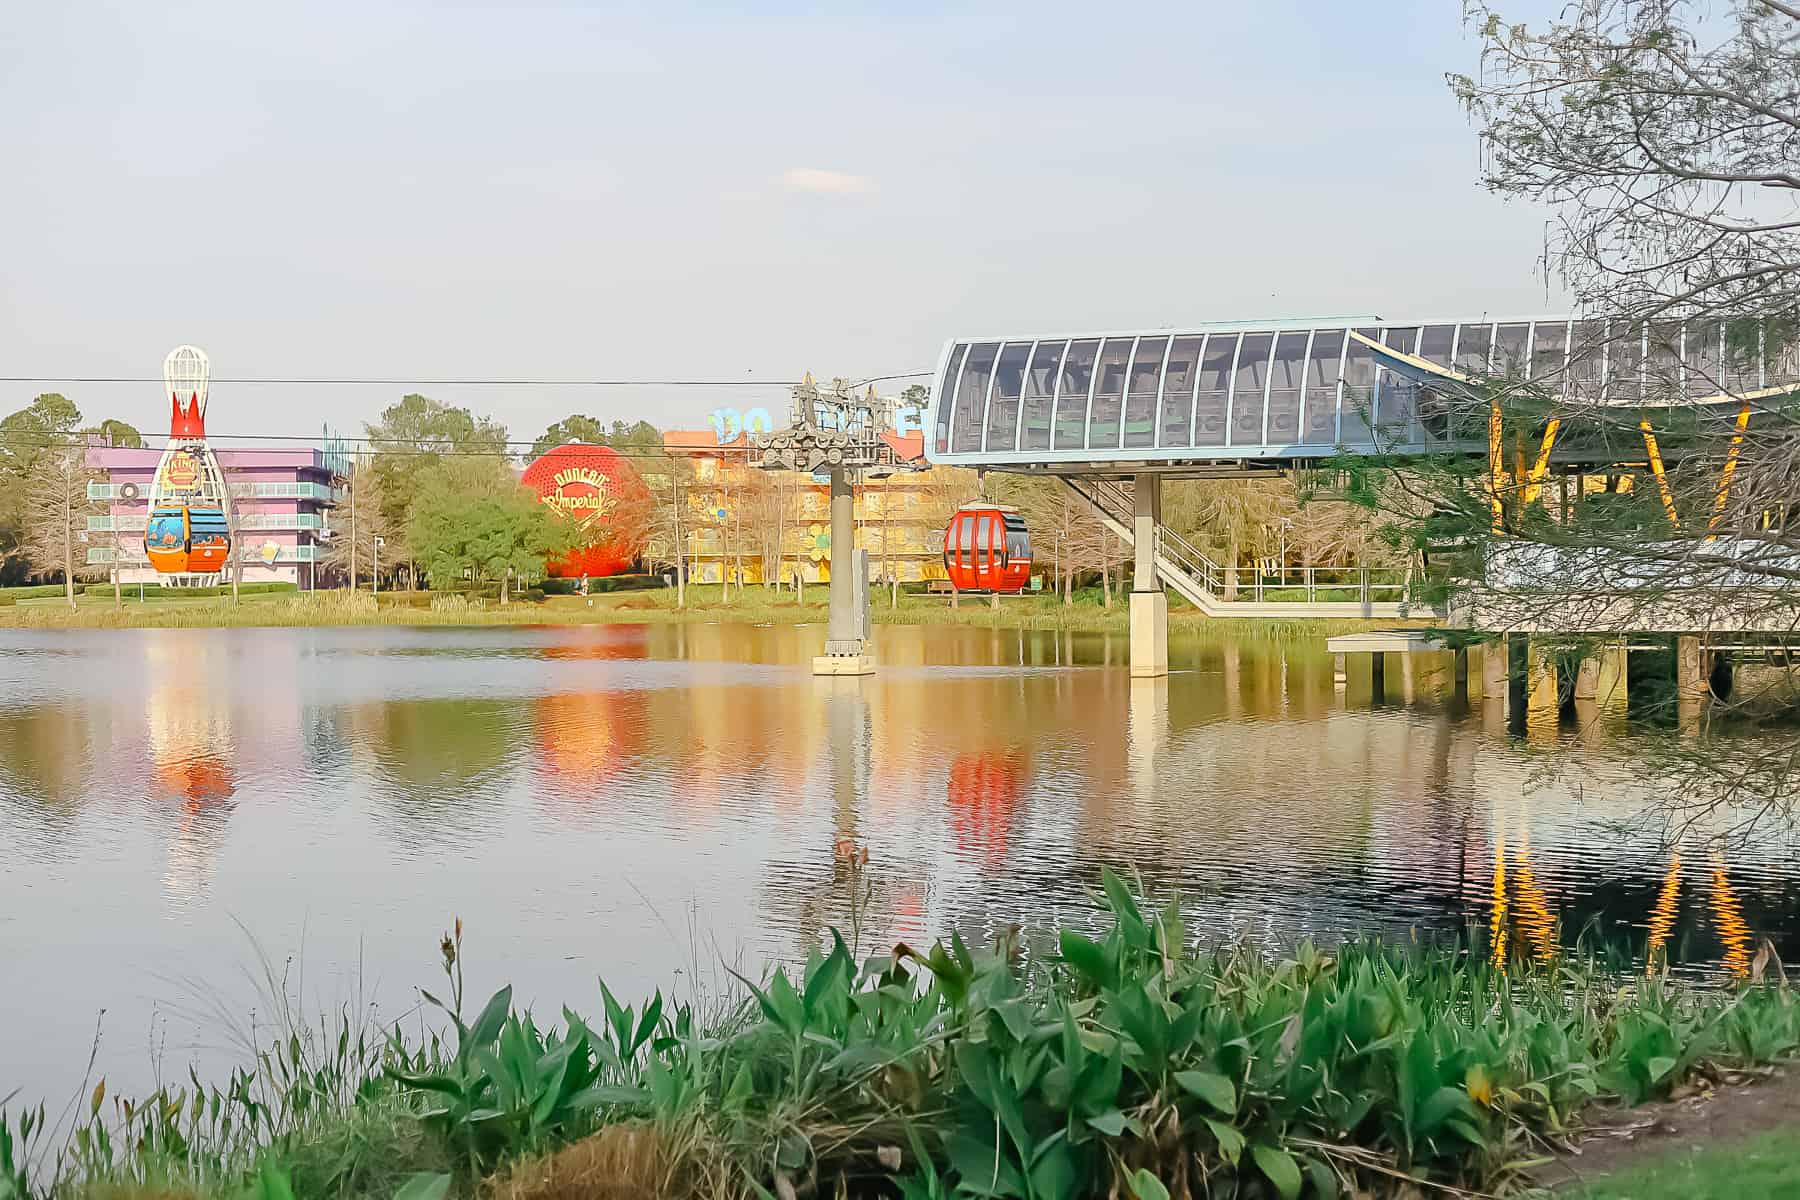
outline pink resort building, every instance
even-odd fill
[[[233,563],[242,565],[242,582],[287,582],[306,590],[329,583],[322,564],[332,508],[345,498],[343,487],[350,466],[347,455],[327,438],[324,449],[301,447],[217,448],[216,455],[232,495]],[[159,582],[144,553],[143,544],[152,481],[161,453],[160,447],[128,448],[111,445],[105,438],[90,437],[86,455],[87,465],[106,477],[89,485],[89,499],[108,505],[108,512],[88,516],[87,563],[96,570],[118,563],[121,583]]]

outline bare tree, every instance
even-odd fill
[[[21,512],[21,547],[41,575],[56,571],[62,574],[69,607],[76,607],[75,583],[78,570],[85,571],[85,519],[92,507],[87,494],[87,484],[98,476],[86,466],[82,449],[73,447],[58,447],[41,450],[24,469]]]

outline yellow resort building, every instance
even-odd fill
[[[653,482],[656,491],[678,488],[683,496],[680,536],[691,581],[700,583],[781,581],[823,582],[829,580],[830,532],[827,479],[803,473],[762,469],[760,453],[743,434],[723,442],[713,430],[671,430],[664,435],[664,447],[681,478]],[[855,485],[856,545],[869,550],[872,581],[912,583],[947,579],[942,558],[943,529],[955,507],[976,491],[971,471],[925,465],[922,434],[884,434],[900,468],[882,477],[862,480]]]

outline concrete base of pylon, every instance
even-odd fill
[[[864,676],[874,674],[876,669],[875,658],[870,652],[852,655],[819,655],[812,659],[812,673],[817,676]]]
[[[1167,646],[1167,595],[1160,590],[1152,592],[1133,592],[1130,596],[1130,675],[1134,678],[1154,678],[1169,674]]]

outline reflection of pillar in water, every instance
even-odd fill
[[[1715,928],[1724,949],[1721,964],[1725,971],[1736,978],[1747,978],[1750,972],[1752,933],[1742,915],[1742,903],[1726,876],[1726,864],[1722,854],[1716,850],[1712,853],[1712,884],[1709,897]]]
[[[1654,975],[1666,961],[1666,947],[1676,919],[1681,881],[1681,858],[1678,851],[1672,854],[1669,865],[1650,916],[1646,951],[1645,970],[1647,975]]]
[[[1415,685],[1414,658],[1411,652],[1400,654],[1402,682],[1402,699],[1405,704],[1410,705],[1415,701]]]
[[[1226,715],[1232,718],[1241,717],[1243,709],[1241,659],[1240,646],[1234,641],[1227,641],[1222,648],[1223,685]]]
[[[1131,681],[1127,735],[1128,768],[1134,797],[1146,802],[1155,795],[1157,758],[1166,737],[1168,722],[1168,679],[1164,677],[1135,677]]]
[[[834,678],[824,685],[829,689],[826,705],[827,740],[832,788],[834,835],[836,839],[856,838],[860,812],[866,801],[868,788],[870,730],[868,701],[856,677]]]

